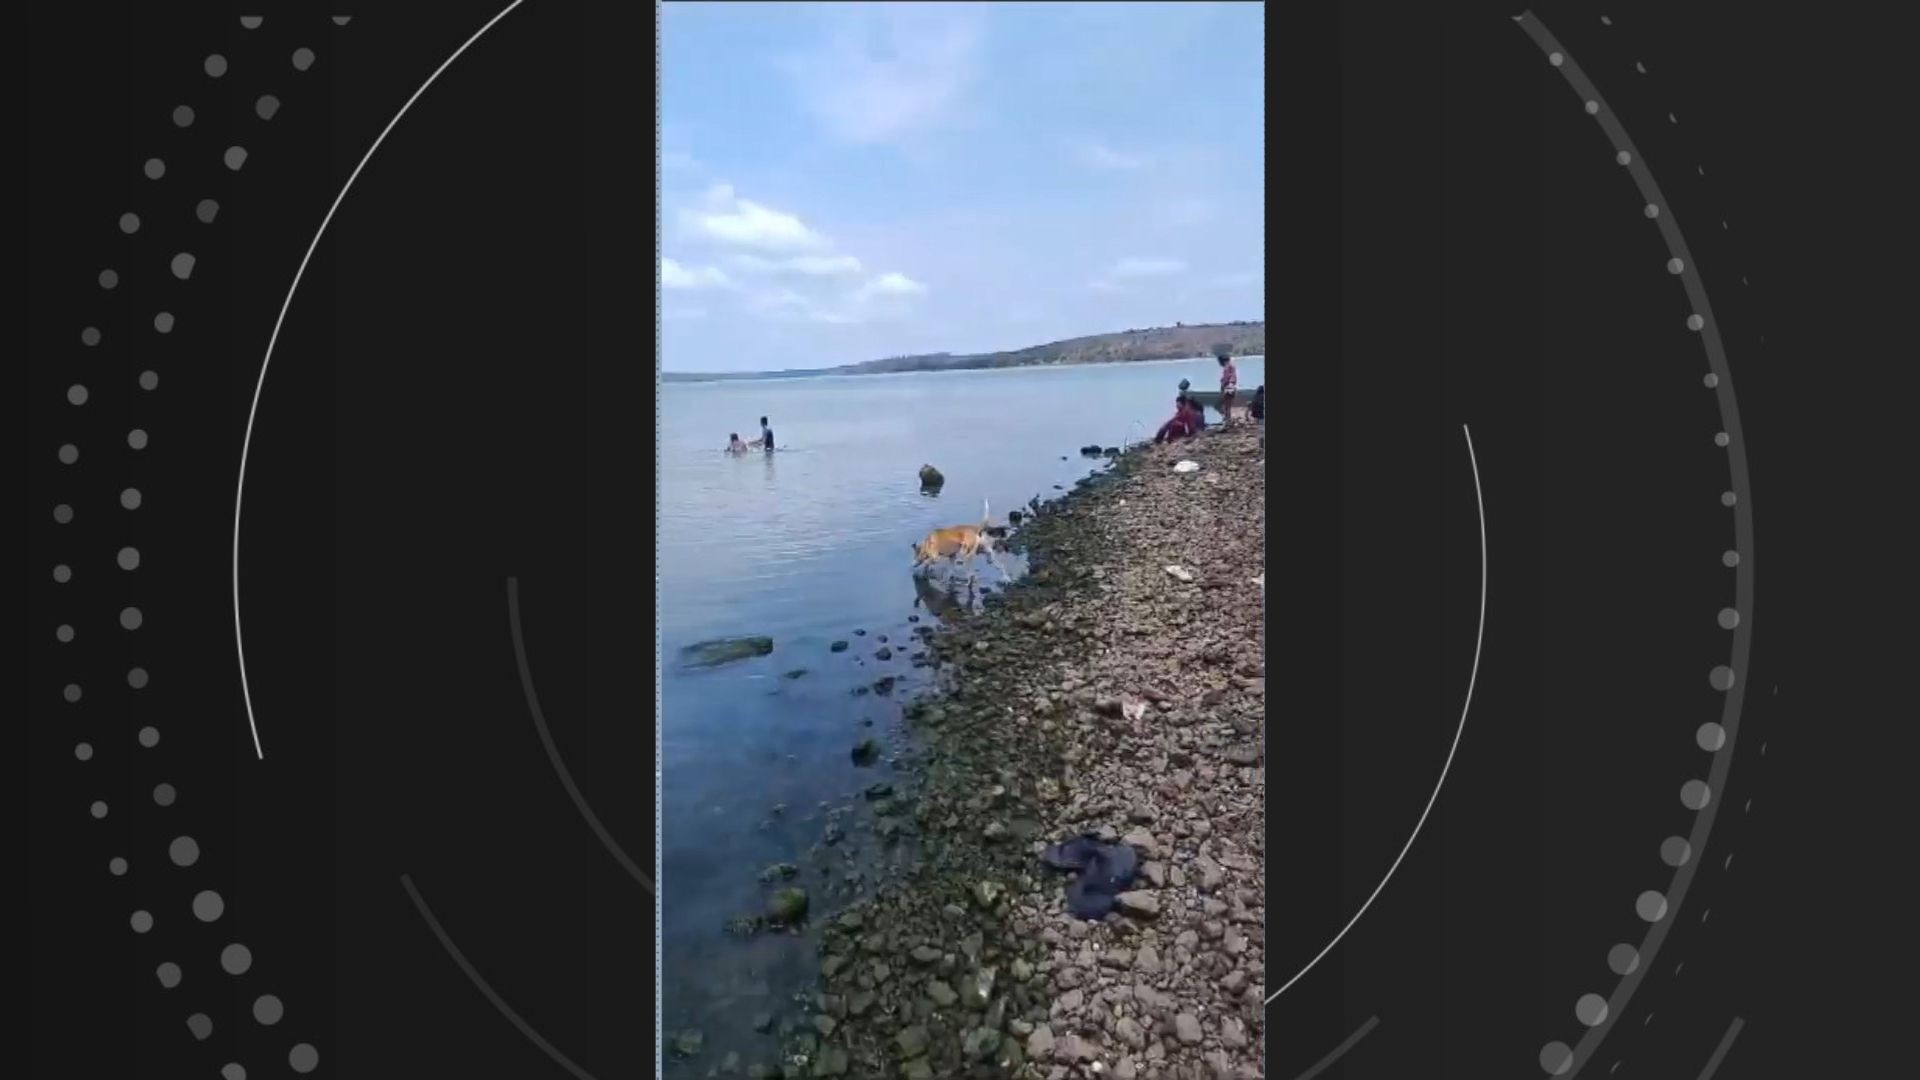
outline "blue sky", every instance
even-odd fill
[[[664,368],[675,371],[729,371],[828,366],[908,353],[991,351],[1131,327],[1263,318],[1263,12],[1260,3],[884,4],[663,3],[660,47],[661,309]]]

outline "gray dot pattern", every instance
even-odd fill
[[[194,917],[202,923],[217,923],[225,914],[226,900],[214,889],[201,889],[189,903]],[[190,868],[199,863],[202,850],[191,835],[178,835],[168,845],[168,858],[175,867]],[[224,971],[236,977],[252,969],[253,957],[247,946],[234,942],[221,951],[220,962]],[[267,993],[254,999],[251,1012],[259,1024],[272,1026],[284,1019],[285,1007],[278,997]],[[311,1073],[318,1067],[318,1050],[304,1041],[288,1049],[288,1066],[297,1074]],[[185,975],[179,963],[166,960],[153,969],[156,979],[166,991],[180,987]],[[197,266],[196,254],[181,250],[167,263],[173,278],[189,281]],[[213,1033],[213,1019],[202,1011],[186,1017],[186,1025],[195,1040],[206,1041]],[[118,547],[114,562],[124,572],[134,572],[143,565],[140,549],[130,544]],[[229,58],[215,52],[204,57],[202,69],[207,77],[218,80],[230,74]],[[273,120],[283,102],[269,92],[256,97],[252,108],[261,121]],[[234,144],[222,153],[222,162],[229,171],[241,172],[250,155],[245,146]],[[179,103],[168,114],[175,129],[188,129],[198,121],[194,107]],[[142,628],[146,617],[139,606],[128,605],[119,610],[119,623],[128,632]],[[173,784],[161,782],[151,789],[155,806],[172,808],[180,796]],[[165,158],[155,156],[144,159],[140,171],[151,181],[162,181],[169,172]],[[129,917],[129,927],[137,934],[149,934],[156,919],[149,910],[137,909]],[[213,224],[221,208],[214,198],[202,198],[193,213],[202,224]],[[116,224],[123,235],[132,236],[144,225],[139,214],[130,210],[120,214]],[[76,382],[66,390],[67,401],[74,407],[87,406],[91,395],[88,386]],[[290,56],[295,70],[308,71],[317,60],[314,50],[302,46]],[[145,450],[151,437],[143,427],[129,428],[126,438],[129,450]],[[122,508],[136,511],[143,503],[142,491],[129,485],[119,493]],[[69,467],[80,461],[80,446],[70,441],[57,447],[58,460]],[[158,311],[151,319],[156,333],[171,334],[177,321],[170,311]],[[112,267],[99,270],[96,280],[101,290],[114,290],[120,285],[120,273]],[[82,345],[91,349],[103,343],[102,329],[87,325],[79,331]],[[159,730],[147,724],[135,736],[140,746],[150,749],[159,744]],[[137,690],[149,685],[149,673],[136,665],[127,670],[128,685]],[[247,1069],[233,1061],[219,1070],[223,1080],[245,1080]],[[129,872],[129,860],[116,855],[107,863],[110,874],[121,878]],[[157,390],[159,374],[150,369],[137,375],[140,390]],[[53,508],[57,524],[71,524],[75,507],[62,502]],[[88,763],[94,756],[94,745],[82,740],[74,744],[75,759]],[[62,562],[52,568],[56,584],[71,582],[73,568]],[[83,695],[79,684],[67,683],[61,692],[68,703],[78,703]],[[95,799],[88,810],[96,821],[108,817],[108,803]],[[75,628],[64,622],[54,630],[62,644],[74,641]],[[261,16],[241,16],[241,27],[253,31],[264,24]],[[335,25],[346,26],[348,17],[335,16]]]

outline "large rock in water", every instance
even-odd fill
[[[930,465],[923,465],[919,472],[919,481],[923,489],[937,489],[944,485],[944,475],[937,469]]]
[[[683,662],[689,667],[713,667],[747,658],[769,655],[773,650],[773,640],[764,636],[748,636],[744,637],[716,639],[687,646],[682,651]]]
[[[768,904],[768,920],[776,925],[789,926],[799,923],[805,916],[808,909],[808,896],[804,889],[796,887],[790,887],[776,890],[771,897]]]

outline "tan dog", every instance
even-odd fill
[[[1004,574],[1006,570],[987,531],[990,523],[989,505],[983,499],[983,519],[979,525],[955,526],[937,529],[912,546],[915,554],[913,569],[918,574],[937,560],[948,559],[956,566],[968,566],[977,554],[986,554],[995,566]]]

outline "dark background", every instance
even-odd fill
[[[252,32],[224,13],[37,9],[22,29],[25,304],[17,380],[26,480],[19,866],[26,1075],[212,1076],[235,1060],[253,1077],[285,1075],[293,1043],[318,1046],[321,1075],[565,1075],[568,1069],[503,1019],[436,940],[399,880],[406,873],[449,936],[505,1002],[577,1069],[599,1077],[651,1074],[652,900],[590,833],[548,765],[523,699],[507,624],[506,578],[518,576],[529,659],[559,749],[600,819],[642,867],[652,854],[652,20],[645,6],[528,3],[504,18],[418,100],[359,177],[316,251],[280,334],[253,434],[243,526],[248,674],[266,760],[256,760],[237,681],[229,587],[234,480],[261,355],[313,233],[368,146],[422,81],[499,8],[471,3],[353,19],[274,14]],[[1268,1075],[1297,1077],[1374,1016],[1379,1023],[1323,1076],[1538,1075],[1541,1045],[1579,1039],[1574,1000],[1612,989],[1607,948],[1640,937],[1633,897],[1668,880],[1657,845],[1690,825],[1676,792],[1707,766],[1692,733],[1720,709],[1705,673],[1727,658],[1725,460],[1700,344],[1625,170],[1507,9],[1347,7],[1340,15],[1269,9],[1269,315],[1290,352],[1276,395],[1269,991],[1312,958],[1374,888],[1420,816],[1458,724],[1479,601],[1478,520],[1462,425],[1470,425],[1486,495],[1490,571],[1486,638],[1472,711],[1441,797],[1405,862],[1345,941],[1268,1009]],[[1721,1076],[1839,1075],[1904,1060],[1908,835],[1905,471],[1909,213],[1898,39],[1862,22],[1754,7],[1559,5],[1534,9],[1596,81],[1667,191],[1723,327],[1751,464],[1757,594],[1745,709],[1726,803],[1672,936],[1585,1075],[1696,1077],[1739,1016]],[[252,948],[254,968],[235,979],[216,960],[230,940]],[[281,997],[287,1019],[265,1028],[249,1016],[256,994]],[[211,927],[187,910],[204,887],[228,900]],[[175,835],[200,842],[193,867],[166,862]],[[166,273],[179,250],[199,257],[190,282]],[[218,163],[232,143],[251,151],[237,175]],[[148,936],[126,929],[137,907],[159,918]],[[170,991],[152,973],[166,960],[186,973]],[[199,68],[210,51],[232,64],[218,81]]]

